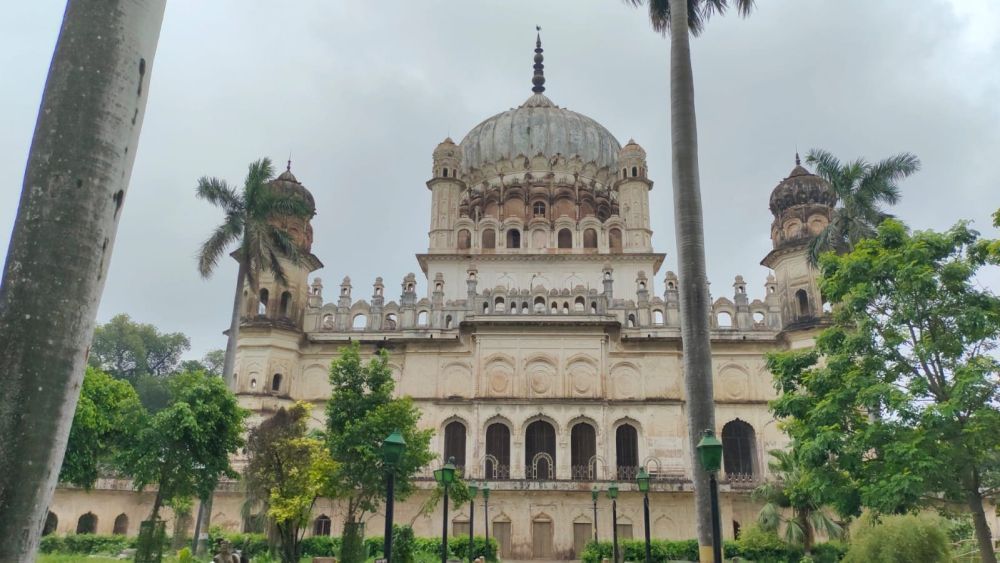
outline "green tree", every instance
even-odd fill
[[[221,349],[208,351],[200,360],[186,360],[180,363],[180,371],[202,371],[209,375],[221,377],[224,364],[225,351]]]
[[[320,495],[333,495],[330,480],[336,467],[322,441],[307,435],[307,423],[310,412],[308,405],[300,402],[289,409],[280,408],[275,414],[248,433],[246,449],[248,460],[243,473],[249,497],[260,501],[276,533],[281,560],[286,563],[297,563],[301,555],[300,545],[306,531],[309,517],[316,500]]]
[[[811,241],[809,248],[810,261],[818,266],[820,254],[825,251],[848,252],[861,240],[875,236],[877,225],[891,216],[884,210],[883,205],[895,205],[899,199],[899,181],[919,171],[921,161],[914,155],[906,152],[872,163],[862,158],[843,163],[829,152],[821,149],[811,149],[806,157],[806,162],[815,165],[817,174],[829,182],[838,199],[838,203],[831,223]]]
[[[844,514],[856,514],[862,504],[879,514],[906,511],[939,499],[963,502],[971,512],[984,563],[996,563],[983,506],[983,479],[1000,450],[1000,418],[996,348],[1000,340],[1000,299],[974,282],[976,274],[982,267],[1000,262],[989,250],[996,241],[982,240],[962,222],[943,234],[929,231],[912,233],[896,220],[886,220],[878,227],[876,238],[860,241],[853,252],[840,256],[830,253],[821,256],[823,293],[836,304],[833,325],[818,337],[816,351],[773,354],[767,360],[780,394],[771,407],[799,448],[799,460],[809,472],[811,494],[838,507]]]
[[[851,541],[842,563],[952,563],[953,559],[947,534],[947,522],[937,516],[929,514],[883,516],[877,519],[871,514],[864,514],[851,528]]]
[[[378,351],[366,364],[361,361],[359,344],[355,342],[343,348],[330,369],[331,396],[326,407],[326,440],[331,456],[338,463],[332,481],[336,496],[345,501],[345,543],[352,546],[350,535],[359,533],[358,525],[367,513],[374,512],[385,498],[385,483],[380,446],[385,437],[395,430],[401,431],[407,446],[405,452],[396,468],[395,481],[395,495],[398,500],[406,498],[414,489],[413,477],[434,458],[428,448],[432,431],[417,429],[420,412],[409,397],[392,398],[394,386],[386,350]]]
[[[807,554],[812,552],[818,530],[832,540],[842,537],[843,528],[823,509],[823,505],[814,498],[808,484],[808,476],[799,465],[794,447],[791,451],[775,450],[769,452],[772,458],[768,464],[772,480],[758,487],[753,493],[753,498],[764,503],[758,515],[758,521],[762,529],[767,532],[777,533],[783,523],[785,527],[785,542],[802,547]],[[786,518],[784,514],[791,511],[791,518]]]
[[[0,395],[0,554],[0,561],[33,561],[56,484],[86,366],[86,355],[113,251],[146,108],[155,53],[166,0],[110,0],[98,4],[84,0],[68,0],[49,68],[25,169],[22,190],[0,284],[0,364],[3,368],[3,391]]]
[[[134,436],[134,430],[141,423],[144,413],[136,392],[128,383],[114,378],[93,368],[87,368],[84,379],[59,477],[61,481],[84,487],[89,489],[104,470],[117,469],[121,450],[129,446]]]
[[[296,263],[301,260],[300,250],[288,232],[280,227],[276,219],[280,217],[307,217],[315,213],[312,205],[301,198],[280,193],[272,189],[270,184],[274,174],[271,159],[263,158],[251,164],[240,192],[222,180],[211,176],[198,179],[197,196],[222,209],[225,214],[224,222],[218,226],[203,244],[198,254],[198,268],[201,275],[207,278],[214,272],[220,260],[235,246],[232,254],[239,264],[226,350],[224,354],[222,376],[227,385],[232,383],[236,347],[241,315],[241,304],[245,285],[249,285],[253,295],[257,295],[257,275],[263,271],[270,271],[281,284],[287,282],[281,259]]]
[[[715,419],[712,380],[712,359],[709,334],[710,300],[705,261],[703,216],[701,197],[694,87],[689,34],[698,36],[710,15],[725,13],[729,0],[624,0],[628,5],[639,6],[648,3],[650,20],[654,30],[670,36],[670,82],[671,132],[674,212],[680,288],[681,333],[684,344],[683,363],[691,463],[693,468],[697,532],[702,554],[710,552],[712,541],[711,515],[707,473],[700,468],[695,447],[700,440],[704,429],[715,428]],[[754,0],[733,0],[733,4],[741,15],[748,16],[754,7]]]
[[[190,341],[183,333],[161,333],[154,325],[134,322],[127,314],[120,314],[113,317],[108,323],[95,327],[88,364],[117,378],[135,382],[142,376],[150,376],[163,377],[177,370],[180,363],[182,354],[190,348]]]
[[[169,378],[170,400],[165,408],[149,417],[148,422],[139,429],[133,445],[124,452],[126,472],[132,476],[138,490],[155,483],[158,487],[150,519],[157,520],[162,505],[180,497],[196,497],[204,499],[212,493],[222,476],[233,478],[239,476],[230,466],[230,456],[236,453],[242,444],[243,422],[248,413],[239,407],[235,397],[220,378],[208,376],[200,372],[185,372]]]

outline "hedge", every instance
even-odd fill
[[[89,555],[94,554],[111,554],[116,555],[124,549],[129,548],[135,548],[136,538],[119,535],[73,534],[62,536],[50,534],[41,538],[40,553],[60,553]]]
[[[784,544],[776,546],[745,546],[736,541],[725,541],[723,550],[726,557],[739,557],[759,563],[797,563],[803,559],[802,549]],[[653,540],[650,545],[652,560],[656,563],[663,563],[671,561],[698,561],[699,557],[697,540]],[[814,545],[812,556],[813,563],[836,563],[844,556],[845,548],[839,544],[832,543]],[[598,543],[589,542],[582,555],[583,563],[600,563],[603,558],[613,561],[613,542],[603,541]],[[645,561],[645,543],[641,540],[623,540],[618,543],[624,561]]]

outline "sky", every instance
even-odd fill
[[[236,273],[236,262],[223,264],[209,280],[198,276],[194,254],[221,217],[220,211],[193,196],[197,178],[209,174],[240,185],[249,162],[267,155],[281,166],[291,155],[293,172],[316,197],[313,252],[326,264],[318,274],[329,289],[349,274],[358,297],[367,297],[376,276],[382,276],[393,299],[406,272],[420,272],[413,254],[426,251],[430,211],[429,180],[433,148],[448,135],[457,141],[484,118],[521,104],[530,94],[535,25],[542,25],[547,95],[557,104],[595,118],[624,143],[632,137],[647,149],[654,248],[668,255],[656,279],[658,293],[666,270],[676,270],[670,162],[668,41],[650,30],[647,14],[618,0],[438,0],[381,2],[330,0],[169,0],[153,68],[148,106],[98,322],[120,313],[192,338],[191,358],[224,346]],[[692,43],[708,270],[714,297],[731,296],[734,275],[745,276],[751,298],[762,297],[767,270],[758,264],[770,248],[769,192],[793,168],[795,151],[824,148],[845,160],[860,157],[875,160],[908,150],[921,158],[923,170],[902,183],[902,202],[891,210],[915,229],[944,229],[964,218],[995,239],[989,214],[1000,207],[1000,70],[1000,5],[994,0],[759,0],[751,18],[715,17]],[[9,241],[41,94],[65,5],[61,0],[11,2],[0,25],[0,240]],[[997,291],[1000,273],[991,270],[980,276],[980,284]]]

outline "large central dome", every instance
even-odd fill
[[[533,93],[521,106],[490,117],[472,129],[460,143],[463,153],[463,165],[466,170],[481,169],[486,165],[514,159],[520,155],[531,157],[541,154],[548,157],[561,156],[567,159],[578,157],[586,164],[593,163],[599,168],[607,167],[616,171],[616,159],[621,146],[615,138],[606,128],[587,116],[557,106],[543,94],[545,81],[541,39],[537,36],[534,60]]]
[[[599,168],[606,166],[614,170],[620,144],[607,129],[589,117],[567,109],[558,107],[542,93],[535,93],[521,106],[498,114],[480,123],[467,134],[460,144],[463,150],[463,164],[467,170],[503,160],[510,160],[520,155],[531,157],[540,153],[546,156],[562,155],[568,159],[578,155],[585,163],[594,162]]]

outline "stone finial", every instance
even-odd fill
[[[543,51],[540,38],[540,26],[536,26],[537,35],[536,36],[536,45],[534,59],[532,85],[533,83],[532,91],[536,94],[540,94],[545,91],[545,83],[543,57]]]

